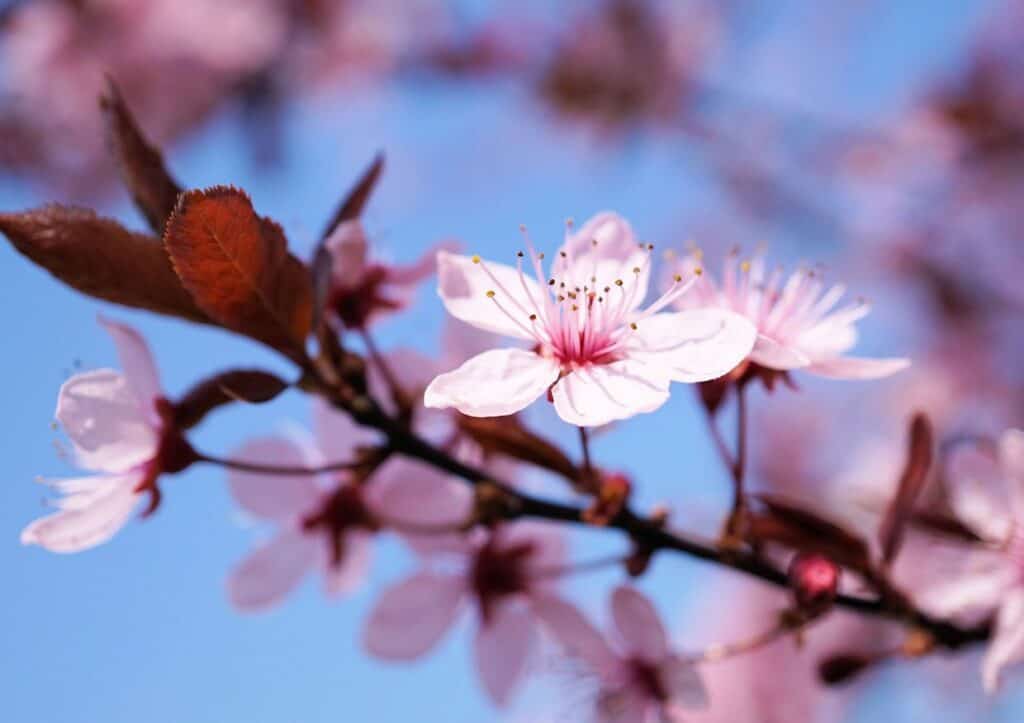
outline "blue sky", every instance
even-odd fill
[[[382,665],[358,651],[359,627],[377,591],[411,567],[410,559],[396,544],[385,544],[369,584],[351,599],[331,604],[309,583],[283,607],[265,616],[240,616],[228,607],[223,588],[225,574],[259,536],[234,510],[219,471],[203,467],[165,482],[166,504],[152,520],[131,525],[110,544],[77,556],[57,556],[17,544],[19,529],[42,511],[43,489],[31,480],[70,472],[54,451],[60,436],[51,427],[57,387],[75,369],[115,365],[113,348],[94,322],[98,311],[137,325],[151,342],[169,392],[178,393],[203,375],[240,364],[287,372],[287,366],[262,348],[223,333],[98,304],[67,290],[0,243],[0,327],[7,332],[0,377],[8,381],[0,425],[6,481],[0,486],[0,567],[6,580],[0,600],[0,721],[51,723],[180,723],[438,719],[458,723],[497,719],[477,689],[464,628],[432,656],[412,666]],[[555,247],[567,216],[581,219],[608,207],[630,217],[641,235],[661,243],[681,243],[688,225],[700,223],[709,198],[705,171],[675,133],[656,130],[610,143],[596,134],[555,124],[521,87],[505,82],[455,86],[439,81],[399,82],[343,98],[322,97],[302,103],[286,114],[284,164],[262,169],[251,163],[238,131],[238,119],[230,112],[170,153],[173,170],[190,186],[233,183],[249,189],[259,210],[281,220],[298,251],[305,253],[339,196],[377,149],[387,150],[389,166],[365,220],[373,236],[395,258],[410,259],[439,239],[457,238],[476,253],[511,258],[523,222],[539,244]],[[957,2],[871,3],[869,30],[830,68],[808,62],[824,51],[804,25],[772,25],[748,51],[725,59],[718,74],[743,93],[842,118],[871,119],[899,106],[917,80],[954,62],[974,18]],[[642,500],[679,497],[679,477],[695,479],[687,493],[712,505],[721,501],[724,481],[688,390],[680,390],[661,414],[635,420],[598,440],[597,460],[630,468],[643,483]],[[198,445],[224,453],[251,436],[276,431],[284,419],[306,422],[304,399],[291,393],[269,407],[223,412],[200,430]],[[428,284],[414,310],[379,331],[384,346],[409,345],[435,352],[443,311]],[[664,559],[642,587],[657,593],[667,613],[704,572],[694,562]],[[541,680],[529,689],[509,719],[528,720],[532,712],[546,710],[550,691],[564,681],[543,662]],[[21,180],[0,177],[0,210],[20,209],[49,199]],[[571,586],[592,613],[604,609],[598,593],[610,578],[595,575]],[[120,193],[106,210],[139,229],[141,221]],[[572,439],[543,408],[530,418],[571,443]],[[810,247],[806,239],[781,238],[781,254],[794,257]],[[877,689],[881,698],[906,678],[894,673]],[[615,547],[601,536],[579,554]],[[782,15],[799,17],[799,3],[788,2]],[[863,720],[879,710],[868,697]],[[907,721],[919,710],[906,703]]]

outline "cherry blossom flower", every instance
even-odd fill
[[[891,375],[907,367],[910,361],[903,358],[872,359],[844,356],[857,340],[855,322],[870,312],[870,306],[862,300],[835,310],[846,289],[839,283],[826,290],[818,273],[812,270],[799,270],[791,274],[783,285],[781,269],[767,274],[763,255],[757,254],[750,260],[740,261],[737,252],[726,256],[720,285],[705,273],[694,285],[692,293],[676,298],[673,303],[680,310],[729,309],[749,319],[757,327],[757,339],[749,358],[751,362],[767,369],[782,371],[801,369],[822,376],[840,379],[872,379]],[[675,259],[664,286],[671,289],[675,277],[703,267],[702,255],[699,251]]]
[[[478,529],[452,545],[451,552],[458,570],[450,572],[425,566],[410,577],[385,590],[374,606],[364,630],[364,646],[374,656],[390,660],[412,660],[424,655],[436,646],[466,608],[471,605],[475,607],[477,622],[474,643],[475,656],[480,679],[489,697],[500,706],[507,703],[515,687],[524,674],[537,637],[536,607],[553,598],[551,589],[564,557],[563,542],[556,528],[541,523],[518,522],[503,525],[489,532]]]
[[[338,461],[359,461],[358,467],[338,472],[313,475],[276,475],[233,469],[229,471],[229,487],[237,503],[253,517],[276,524],[276,533],[240,563],[228,579],[229,598],[242,611],[262,611],[280,603],[310,571],[318,570],[324,574],[326,592],[333,596],[354,591],[369,569],[372,536],[383,528],[395,528],[417,549],[430,550],[432,535],[416,534],[426,528],[456,527],[469,517],[472,495],[466,486],[427,465],[404,458],[381,456],[382,436],[377,432],[358,425],[347,415],[317,401],[314,410],[315,444],[281,437],[256,439],[243,446],[233,456],[240,461],[284,467],[317,468]],[[399,375],[399,381],[422,390],[424,382],[415,381],[430,365],[416,353],[399,350],[388,355],[386,361]],[[438,411],[413,409],[413,429],[430,439],[447,436],[451,427]],[[372,366],[368,375],[370,391],[389,412],[395,412],[379,370]]]
[[[161,474],[180,472],[196,460],[195,454],[174,423],[172,406],[162,394],[156,365],[143,338],[131,327],[100,319],[114,341],[123,370],[99,369],[74,375],[60,388],[56,417],[71,440],[78,465],[97,474],[72,479],[42,480],[63,494],[56,504],[60,511],[30,523],[21,533],[21,543],[38,545],[54,552],[68,553],[82,551],[108,541],[126,523],[132,511],[147,493],[151,499],[145,515],[153,512],[161,500],[157,480]]]
[[[479,328],[530,343],[532,348],[493,349],[473,357],[455,370],[435,378],[425,392],[427,407],[454,407],[466,415],[482,417],[508,415],[521,410],[546,393],[562,419],[577,426],[597,426],[659,408],[668,399],[670,382],[700,382],[727,374],[749,353],[754,341],[754,327],[737,313],[718,309],[659,313],[689,289],[694,279],[677,278],[660,298],[641,311],[647,291],[651,258],[650,247],[639,246],[628,223],[616,214],[603,212],[576,231],[570,226],[547,279],[543,274],[542,255],[529,248],[535,279],[523,272],[523,251],[515,268],[445,252],[438,253],[439,293],[450,314]]]
[[[971,616],[998,608],[993,636],[982,664],[982,680],[987,691],[995,692],[1004,667],[1024,660],[1024,430],[1010,429],[999,438],[995,458],[977,448],[965,447],[955,451],[950,461],[950,502],[961,521],[986,542],[991,543],[991,549],[981,549],[969,558],[963,571],[953,578],[926,591],[922,596],[922,603],[939,615]]]
[[[611,613],[619,644],[614,649],[576,609],[557,600],[545,600],[538,611],[548,630],[570,655],[577,658],[597,676],[599,687],[595,704],[596,719],[601,723],[653,723],[657,721],[681,721],[687,709],[707,708],[708,697],[702,680],[694,666],[671,650],[666,632],[656,610],[650,600],[633,588],[625,585],[616,588],[611,597]]]
[[[330,285],[326,306],[346,328],[363,329],[382,316],[400,311],[411,303],[419,283],[434,273],[436,252],[447,245],[431,249],[413,264],[404,266],[390,264],[370,258],[368,242],[361,221],[355,219],[338,224],[324,243],[332,258]]]

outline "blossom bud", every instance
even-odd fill
[[[600,526],[606,525],[618,515],[628,500],[631,492],[631,481],[622,473],[611,473],[602,476],[596,497],[590,506],[583,512],[582,517],[584,521],[590,524]]]
[[[827,659],[820,663],[818,671],[821,681],[827,685],[838,685],[848,682],[856,677],[874,662],[871,658],[854,654],[840,654]]]
[[[795,601],[799,609],[812,614],[818,614],[825,611],[833,602],[837,594],[840,575],[840,567],[829,558],[819,553],[799,553],[793,558],[789,568],[789,578]]]

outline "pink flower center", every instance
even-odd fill
[[[472,257],[496,286],[486,293],[499,310],[535,341],[540,353],[556,358],[566,373],[590,364],[607,364],[624,358],[627,341],[643,320],[668,306],[688,289],[693,280],[683,283],[681,275],[675,275],[673,285],[643,312],[637,310],[646,289],[640,278],[650,268],[651,246],[638,246],[645,254],[642,264],[627,271],[628,278],[599,278],[596,252],[589,268],[586,260],[576,260],[565,251],[560,252],[560,258],[551,268],[552,276],[545,278],[542,266],[543,254],[536,253],[528,242],[530,259],[539,290],[527,283],[523,268],[524,252],[518,252],[517,265],[520,290],[513,294],[478,256]]]
[[[498,601],[507,596],[528,591],[530,583],[527,564],[537,548],[530,542],[524,542],[500,548],[492,538],[476,552],[470,571],[471,584],[478,600],[482,620],[486,623],[493,619],[494,606]]]
[[[629,674],[634,687],[643,691],[650,698],[662,703],[668,701],[670,696],[661,678],[660,673],[657,667],[641,659],[633,658],[628,661]]]
[[[302,526],[306,532],[320,531],[328,535],[331,542],[331,563],[336,566],[340,564],[344,554],[344,535],[352,530],[376,531],[379,525],[364,500],[360,484],[344,483],[328,496],[319,510],[303,519]]]
[[[372,314],[377,311],[395,311],[401,307],[401,303],[388,297],[385,293],[388,279],[388,269],[379,265],[370,265],[364,272],[359,283],[350,287],[333,289],[328,304],[338,317],[344,326],[354,329],[364,328]]]

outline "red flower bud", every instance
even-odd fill
[[[796,604],[802,610],[816,614],[823,612],[833,603],[837,594],[840,575],[840,567],[828,557],[819,553],[799,553],[793,558],[789,568],[789,577]]]

